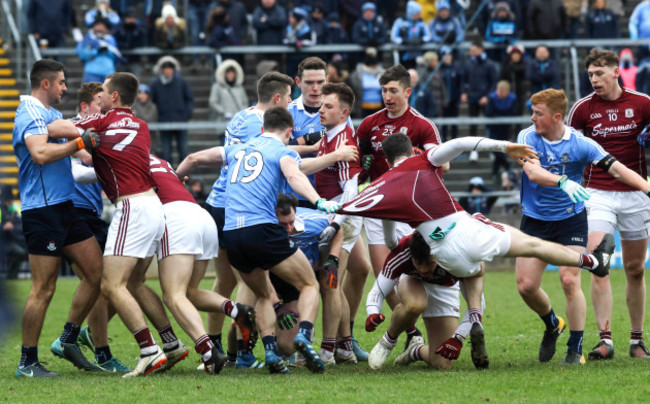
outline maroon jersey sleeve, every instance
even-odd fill
[[[586,123],[586,117],[588,117],[588,108],[589,104],[588,101],[592,98],[593,94],[579,100],[571,109],[568,116],[567,121],[568,125],[580,131],[585,135]]]
[[[155,156],[151,155],[150,158],[150,170],[157,187],[156,193],[163,204],[179,201],[196,202],[190,193],[179,179],[170,164],[166,161]]]
[[[413,265],[409,246],[413,235],[408,235],[403,237],[395,248],[391,250],[385,261],[381,274],[387,278],[393,280],[398,280],[402,274],[414,272],[415,268]]]
[[[415,133],[410,137],[414,146],[424,150],[426,149],[425,145],[439,145],[441,141],[439,132],[435,124],[430,120],[422,115],[415,109],[411,108],[408,112],[413,115],[417,124]]]

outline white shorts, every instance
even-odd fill
[[[501,256],[509,252],[511,240],[509,231],[505,225],[493,222],[485,222],[471,216],[466,212],[459,212],[440,219],[429,221],[420,225],[416,228],[424,237],[431,249],[431,255],[449,272],[453,275],[460,278],[471,277],[479,273],[481,261],[490,261],[496,256]],[[437,228],[447,229],[454,223],[456,224],[441,240],[434,240],[428,235]]]
[[[150,251],[151,255],[156,252],[159,261],[170,255],[194,255],[196,260],[208,260],[218,256],[218,237],[216,224],[209,213],[197,204],[185,201],[177,201],[163,205],[166,225],[165,233],[161,240],[155,243]]]
[[[363,224],[363,218],[359,216],[348,216],[341,226],[343,231],[343,239],[342,248],[349,254],[356,243],[360,235]]]
[[[603,221],[608,223],[618,229],[622,240],[636,240],[648,237],[648,230],[650,230],[650,200],[646,194],[641,191],[620,192],[616,191],[610,191],[588,188],[591,198],[585,202],[588,217],[589,227],[589,232],[604,230],[594,228],[594,222]]]
[[[165,218],[162,205],[157,196],[139,196],[131,198],[115,203],[115,211],[109,227],[104,256],[127,256],[141,258],[147,257],[152,244],[162,238],[165,227]]]
[[[381,219],[371,218],[364,218],[364,222],[368,245],[385,245],[382,221]],[[409,235],[413,232],[413,228],[408,224],[401,222],[395,222],[395,230],[398,241],[405,236]]]
[[[459,282],[457,282],[452,286],[446,286],[434,284],[427,282],[420,282],[424,287],[427,294],[427,306],[425,310],[422,314],[422,318],[443,317],[451,317],[460,318],[460,311]],[[404,277],[409,275],[401,274],[400,280]]]

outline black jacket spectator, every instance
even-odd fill
[[[547,48],[543,46],[541,46],[536,49],[535,58],[529,61],[526,72],[526,77],[530,82],[532,94],[550,88],[559,88],[560,84],[560,77],[557,64],[554,60],[549,57],[549,52]]]
[[[233,29],[229,21],[229,19],[224,8],[220,6],[216,6],[211,12],[206,26],[207,40],[208,47],[219,48],[225,46],[236,45],[236,40]]]
[[[356,21],[353,27],[352,34],[352,39],[354,42],[363,46],[379,46],[385,44],[388,40],[388,32],[382,18],[377,16],[376,11],[376,6],[372,3],[368,2],[363,5],[362,10],[363,16]]]
[[[568,27],[568,17],[562,0],[531,0],[528,6],[526,23],[530,39],[558,39],[564,37]]]
[[[330,44],[344,44],[349,43],[348,35],[347,34],[340,24],[340,16],[336,13],[331,13],[327,18],[327,26],[325,38],[325,43]]]
[[[253,13],[252,24],[257,32],[257,45],[278,45],[282,44],[284,36],[284,31],[287,24],[287,17],[286,10],[276,4],[275,0],[267,0],[261,5],[257,7]],[[265,4],[272,4],[267,8]]]
[[[523,109],[529,84],[526,77],[526,70],[527,66],[524,57],[524,49],[519,45],[510,45],[507,50],[507,57],[502,64],[501,73],[501,80],[506,80],[510,83],[511,91],[517,96],[517,115],[523,113]]]
[[[41,39],[48,40],[47,46],[52,47],[62,46],[64,43],[63,35],[68,31],[73,11],[72,9],[71,0],[30,0],[27,12],[27,16],[29,23],[29,31],[35,35],[37,40]]]
[[[118,49],[123,50],[127,50],[146,45],[147,33],[145,27],[141,25],[135,16],[135,12],[133,9],[129,9],[125,14],[120,24],[113,28],[112,33],[113,36],[116,41]]]
[[[520,0],[490,0],[483,9],[481,13],[477,20],[477,26],[481,34],[485,35],[487,31],[488,23],[494,11],[496,6],[498,2],[503,2],[507,3],[511,11],[514,15],[515,24],[516,24],[518,30],[521,26],[523,21],[523,17],[522,10],[520,3],[523,1]]]
[[[497,82],[497,71],[495,65],[484,52],[481,56],[471,57],[467,60],[464,67],[462,93],[467,94],[468,102],[470,104],[478,103],[480,98],[488,96],[490,92],[494,90]]]
[[[620,30],[617,16],[609,9],[604,8],[602,9],[593,9],[587,14],[585,22],[585,36],[588,38],[598,39],[599,38],[620,38]]]
[[[229,17],[230,23],[233,29],[236,44],[244,44],[247,34],[248,23],[246,9],[240,0],[219,0],[217,4],[225,8],[226,9],[226,13]]]

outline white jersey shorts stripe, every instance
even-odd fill
[[[166,234],[155,248],[159,261],[171,255],[194,255],[196,260],[208,260],[218,256],[218,236],[216,224],[208,212],[195,203],[184,201],[177,201],[164,204]]]
[[[162,238],[165,225],[163,207],[157,196],[139,196],[117,202],[114,216],[110,224],[107,239],[104,256],[127,256],[139,258],[147,257],[152,244]]]

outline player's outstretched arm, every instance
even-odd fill
[[[385,297],[392,292],[396,283],[395,281],[388,278],[381,273],[377,278],[377,279],[367,297],[366,304],[367,318],[365,327],[367,332],[371,332],[375,330],[377,326],[383,322],[385,318],[381,313]]]
[[[51,122],[46,126],[47,128],[49,137],[54,139],[58,139],[62,138],[71,139],[77,138],[81,135],[79,130],[71,121],[67,120],[60,119]]]
[[[218,146],[193,153],[189,155],[181,162],[176,170],[178,178],[182,179],[190,174],[195,168],[199,166],[218,167],[222,166],[225,159],[225,151],[222,146]]]
[[[306,158],[302,160],[301,166],[301,170],[304,174],[309,175],[322,170],[334,164],[339,161],[358,161],[359,157],[357,147],[345,144],[341,146],[333,152],[316,158]]]
[[[489,151],[506,153],[514,158],[537,159],[537,154],[529,145],[520,145],[509,142],[490,139],[482,137],[465,137],[448,141],[437,147],[430,150],[428,156],[430,162],[434,165],[440,167],[464,152],[473,151]]]
[[[631,170],[621,163],[617,161],[614,161],[608,171],[609,174],[620,181],[628,185],[644,192],[650,197],[650,184],[638,174]]]
[[[545,169],[540,165],[538,160],[525,160],[527,161],[518,160],[523,167],[524,171],[530,180],[531,181],[542,186],[558,186],[567,194],[573,203],[578,203],[590,199],[590,194],[578,183],[570,179],[565,175],[559,176],[561,175],[554,174]]]
[[[71,155],[80,149],[77,142],[55,143],[48,142],[49,137],[44,134],[42,135],[33,135],[25,138],[25,143],[35,164],[43,165],[57,161]]]
[[[328,213],[335,213],[339,211],[341,207],[339,203],[325,200],[324,198],[321,198],[311,184],[309,180],[299,167],[297,161],[290,157],[286,156],[280,159],[280,166],[283,174],[294,191],[308,200],[308,201],[316,206],[318,210],[324,211]]]

